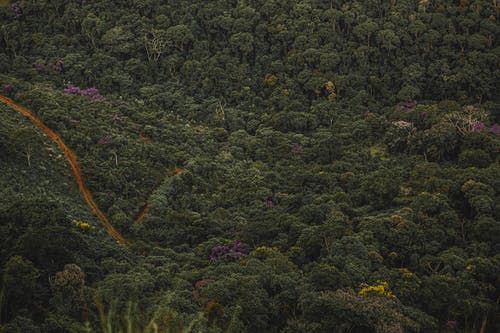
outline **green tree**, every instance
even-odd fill
[[[32,158],[39,153],[41,137],[38,129],[31,126],[23,126],[16,130],[13,136],[13,142],[17,148],[16,150],[21,151],[26,158],[28,166],[31,167]]]
[[[2,270],[2,287],[0,293],[0,322],[5,321],[14,317],[18,314],[21,309],[26,309],[28,310],[32,308],[39,276],[41,275],[38,270],[31,261],[21,256],[12,256],[6,262]]]

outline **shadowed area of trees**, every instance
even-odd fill
[[[76,156],[86,185],[103,213],[131,245],[125,249],[109,237],[81,197],[72,172],[58,146],[26,118],[0,102],[0,332],[128,332],[311,332],[316,333],[499,332],[500,242],[500,134],[498,2],[485,0],[303,1],[264,0],[32,1],[0,1],[0,93],[28,109],[63,139]]]

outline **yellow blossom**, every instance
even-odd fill
[[[259,252],[279,252],[278,248],[274,247],[263,246],[259,246],[254,249],[254,251]]]
[[[389,289],[389,284],[385,281],[377,281],[376,284],[362,288],[358,293],[358,296],[365,296],[372,293],[377,293],[377,294],[389,297],[395,297]]]
[[[262,259],[266,257],[271,254],[275,254],[280,253],[279,249],[275,247],[263,246],[258,246],[260,247],[256,247],[252,252],[251,250],[250,256],[260,258]]]
[[[86,222],[82,221],[77,221],[76,223],[79,228],[84,229],[88,229],[90,226],[90,224]]]
[[[272,86],[276,85],[277,81],[278,81],[278,77],[272,74],[266,74],[264,79],[264,83],[268,86],[272,87]]]
[[[402,268],[398,269],[401,274],[402,272],[403,277],[412,277],[414,274],[407,268]]]

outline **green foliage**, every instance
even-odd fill
[[[446,332],[499,332],[498,314],[500,207],[499,132],[498,6],[495,1],[226,1],[93,1],[70,2],[44,1],[11,1],[12,6],[0,6],[0,93],[31,110],[75,152],[84,179],[98,205],[131,244],[127,250],[112,241],[81,198],[72,173],[59,148],[26,118],[0,103],[0,265],[1,269],[0,332]],[[249,244],[249,251],[228,254],[223,261],[210,258],[212,248],[239,242]],[[68,85],[99,89],[104,101],[63,92]]]
[[[34,266],[32,262],[20,256],[11,256],[5,264],[2,270],[3,274],[2,279],[2,287],[0,293],[0,315],[4,312],[6,313],[5,317],[14,317],[23,307],[23,298],[33,298],[37,284],[37,280],[39,277],[39,272]]]

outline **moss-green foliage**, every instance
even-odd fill
[[[31,110],[76,153],[83,177],[100,208],[131,244],[123,249],[109,237],[81,197],[69,166],[59,148],[27,119],[0,103],[0,332],[392,332],[497,332],[500,265],[500,168],[498,36],[496,1],[186,1],[152,1],[9,1],[13,6],[0,6],[0,93]],[[140,225],[134,221],[144,206],[149,208]]]

